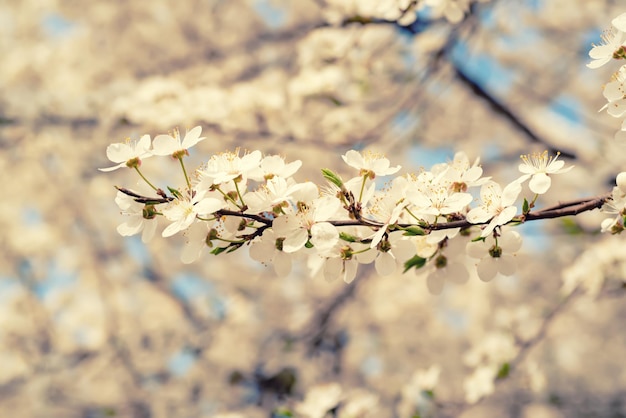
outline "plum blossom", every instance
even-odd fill
[[[262,153],[257,150],[239,157],[240,149],[238,148],[233,152],[227,152],[215,155],[211,157],[203,169],[197,170],[202,178],[206,178],[212,180],[212,184],[219,184],[240,178],[246,179],[257,170],[262,158]]]
[[[360,172],[360,176],[367,176],[371,179],[373,179],[377,176],[385,176],[394,174],[400,170],[401,166],[390,167],[390,161],[382,155],[371,152],[365,152],[363,155],[357,151],[353,150],[349,150],[342,158],[346,164],[361,171]]]
[[[372,250],[357,255],[357,260],[361,263],[369,263],[374,261],[377,273],[381,276],[387,276],[392,274],[396,271],[398,262],[404,262],[415,255],[415,245],[410,239],[406,239],[400,231],[390,234],[386,240],[381,240],[377,246],[376,251]]]
[[[532,192],[538,194],[543,194],[547,192],[551,185],[551,179],[549,175],[565,173],[571,170],[573,166],[563,168],[565,162],[558,159],[559,153],[554,157],[548,155],[548,151],[544,151],[542,154],[536,153],[521,156],[523,163],[518,168],[520,172],[525,173],[517,181],[521,183],[530,178],[529,187]]]
[[[132,236],[142,231],[142,242],[146,243],[150,241],[154,235],[156,230],[157,224],[156,216],[150,216],[150,211],[146,209],[146,205],[137,202],[130,196],[118,191],[115,201],[124,214],[129,216],[128,220],[118,226],[116,231],[123,236]]]
[[[209,197],[204,199],[204,193],[196,192],[190,199],[188,195],[182,195],[181,197],[170,202],[166,208],[162,210],[163,215],[172,222],[162,233],[162,237],[168,237],[173,235],[180,231],[187,229],[196,219],[198,215],[204,215],[213,213],[225,207],[226,203],[222,200]]]
[[[124,166],[131,168],[141,166],[141,160],[152,156],[150,149],[151,144],[150,135],[144,135],[136,142],[130,142],[130,140],[122,143],[115,143],[108,146],[106,150],[106,153],[109,160],[118,164],[114,166],[100,169],[100,171],[107,172],[115,170]]]
[[[289,163],[285,163],[285,159],[283,157],[276,155],[267,155],[261,160],[259,166],[255,169],[250,171],[249,175],[250,179],[257,181],[268,180],[277,177],[287,178],[293,176],[303,164],[299,159]]]
[[[279,238],[272,229],[266,229],[261,237],[254,240],[250,246],[250,257],[255,260],[265,264],[272,264],[276,273],[280,277],[285,277],[290,273],[292,266],[292,259],[293,255],[283,251],[284,238]]]
[[[200,126],[196,126],[185,134],[185,135],[182,139],[178,130],[174,130],[173,135],[163,134],[155,137],[153,143],[153,154],[161,156],[173,155],[181,152],[188,155],[187,150],[206,138],[200,137],[202,129]]]
[[[283,206],[288,204],[292,199],[292,194],[302,187],[300,183],[296,183],[292,178],[287,179],[280,177],[275,177],[268,180],[266,184],[261,187],[257,191],[246,194],[246,203],[251,213],[258,213],[266,211],[274,211],[275,208],[279,209]]]
[[[356,276],[358,265],[359,264],[356,258],[352,257],[344,259],[341,255],[340,257],[330,257],[325,259],[323,269],[325,280],[331,281],[339,277],[341,277],[345,283],[351,283]],[[349,246],[342,250],[342,253],[348,253],[353,251]]]
[[[185,238],[185,244],[182,250],[180,259],[185,264],[190,264],[197,260],[201,255],[203,249],[207,247],[207,237],[210,227],[213,222],[207,222],[195,222],[184,232]]]
[[[587,67],[591,69],[595,69],[604,65],[614,58],[617,53],[621,50],[623,50],[623,45],[626,39],[626,33],[620,29],[612,28],[612,29],[603,33],[601,37],[602,41],[600,45],[594,45],[590,51],[588,56],[593,60],[587,64]],[[613,21],[616,22],[621,26],[621,21],[617,18]]]
[[[491,236],[487,237],[484,242],[480,241],[467,243],[466,252],[468,256],[479,260],[477,266],[477,272],[480,279],[486,282],[490,281],[499,273],[506,276],[514,275],[516,268],[516,264],[514,254],[521,248],[522,242],[521,236],[515,231],[505,231],[497,240]]]
[[[626,172],[622,172],[617,175],[616,181],[617,185],[612,190],[611,198],[607,200],[600,210],[605,213],[617,215],[612,218],[608,218],[602,221],[601,226],[601,232],[610,232],[614,234],[621,233],[624,228],[624,215],[626,211]]]
[[[482,185],[480,194],[482,205],[472,209],[467,215],[467,220],[472,223],[482,223],[492,219],[482,232],[481,237],[486,237],[494,230],[496,226],[504,225],[513,219],[517,211],[516,207],[513,205],[518,196],[521,191],[521,185],[519,181],[515,181],[506,186],[503,191],[500,185],[492,181]]]
[[[603,95],[608,102],[605,106],[600,109],[601,110],[607,109],[607,113],[616,118],[622,117],[626,112],[626,65],[624,65],[612,76],[612,80],[606,84],[603,90]]]
[[[469,278],[469,274],[465,262],[464,241],[458,240],[449,240],[445,242],[445,255],[442,250],[430,264],[432,266],[426,277],[427,288],[431,294],[436,295],[441,294],[446,283],[463,284],[467,282]]]
[[[340,203],[336,198],[328,196],[324,196],[305,203],[305,201],[298,201],[298,211],[293,214],[283,215],[276,218],[273,222],[273,228],[277,236],[284,238],[283,247],[283,251],[290,253],[295,252],[303,248],[309,240],[316,248],[318,252],[324,251],[335,245],[339,239],[339,233],[335,226],[326,221],[332,217],[340,207]]]

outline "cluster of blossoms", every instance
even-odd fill
[[[617,60],[626,59],[626,13],[623,13],[611,21],[613,26],[602,34],[602,43],[593,47],[589,53],[589,55],[592,60],[587,66],[593,69],[601,67],[614,59]],[[608,103],[601,110],[607,110],[608,114],[613,117],[623,119],[621,129],[615,134],[615,139],[620,140],[626,140],[626,63],[617,72],[613,74],[611,81],[605,85],[603,94]]]
[[[521,223],[529,216],[537,198],[551,187],[551,175],[568,171],[571,167],[564,168],[564,162],[545,153],[522,156],[519,178],[504,186],[484,176],[477,159],[473,164],[461,151],[448,163],[437,164],[427,171],[395,177],[383,188],[377,188],[375,178],[397,174],[401,167],[392,165],[384,156],[368,152],[349,151],[341,158],[356,174],[347,181],[327,168],[321,171],[328,184],[322,188],[311,182],[297,182],[293,176],[301,166],[301,161],[287,162],[280,156],[263,154],[259,151],[242,153],[238,150],[211,156],[205,164],[189,175],[184,163],[188,149],[202,140],[200,127],[194,127],[183,136],[177,131],[171,135],[143,136],[136,142],[116,143],[107,147],[107,156],[116,165],[101,170],[109,171],[124,167],[134,169],[152,190],[151,197],[120,187],[115,201],[128,219],[117,228],[124,237],[141,233],[145,243],[156,233],[159,217],[168,223],[160,234],[166,238],[182,232],[187,240],[180,259],[186,264],[197,260],[206,247],[215,255],[248,246],[252,258],[266,264],[271,264],[279,276],[289,274],[294,259],[305,259],[313,275],[321,271],[328,280],[341,277],[347,283],[355,278],[359,264],[373,263],[379,275],[390,275],[403,266],[404,271],[429,266],[428,286],[432,293],[441,293],[446,278],[458,283],[468,279],[467,262],[458,255],[466,254],[473,260],[480,278],[488,282],[498,274],[510,275],[515,272],[515,254],[521,247],[521,236],[504,225]],[[166,156],[180,163],[184,185],[177,187],[157,188],[140,171],[141,161],[154,156]],[[524,198],[521,214],[515,205],[525,181],[535,196],[530,202]],[[465,237],[466,241],[459,247],[455,242],[455,237]]]
[[[589,53],[592,60],[587,66],[593,69],[598,68],[613,60],[619,60],[626,59],[626,13],[622,13],[611,21],[612,27],[602,35],[602,43],[593,47]],[[611,81],[604,86],[603,95],[608,102],[601,110],[607,110],[608,114],[616,118],[623,119],[620,130],[615,135],[615,140],[626,140],[626,63],[618,71],[613,74]],[[624,229],[626,217],[626,172],[621,172],[616,179],[617,186],[613,188],[612,194],[602,208],[603,212],[611,214],[616,216],[604,220],[601,225],[601,231],[616,234],[621,233]]]

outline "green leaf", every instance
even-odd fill
[[[344,185],[343,181],[340,176],[335,173],[329,169],[321,169],[323,177],[327,180],[341,189],[343,189]]]
[[[497,379],[502,379],[507,378],[510,372],[510,367],[509,363],[504,363],[500,368],[496,376]]]
[[[229,247],[215,247],[211,252],[211,254],[218,255],[227,250],[228,250]]]
[[[561,220],[562,226],[566,233],[570,235],[580,235],[580,234],[584,233],[584,231],[581,227],[574,219],[570,218],[562,218]]]
[[[339,238],[344,241],[349,242],[357,242],[358,240],[358,238],[352,235],[348,234],[344,232],[340,232],[339,234]]]
[[[228,248],[227,246],[228,250],[225,252],[230,253],[234,251],[235,251],[240,248],[243,244],[238,243],[236,244],[231,244]]]
[[[412,268],[418,269],[424,266],[426,262],[426,259],[421,257],[417,255],[415,255],[415,256],[405,262],[404,265],[405,269],[404,269],[403,273],[405,273]]]
[[[524,198],[523,205],[523,214],[525,214],[529,213],[530,207],[529,209],[529,204],[526,198]]]
[[[408,236],[420,236],[425,235],[425,233],[424,229],[420,227],[415,225],[416,226],[411,226],[404,229],[404,231],[403,235]]]

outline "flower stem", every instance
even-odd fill
[[[183,160],[182,156],[178,158],[179,161],[184,174],[185,179],[189,190],[191,193],[192,188],[190,182]]]
[[[136,165],[135,167],[135,169],[140,176],[153,190],[157,191],[157,189],[142,173]]]

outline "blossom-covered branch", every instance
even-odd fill
[[[464,266],[471,263],[456,260],[462,254],[479,261],[475,263],[480,279],[490,280],[498,273],[509,275],[515,271],[514,253],[521,247],[521,235],[507,229],[527,221],[567,216],[603,207],[609,199],[608,195],[562,203],[553,207],[533,211],[538,198],[551,188],[552,176],[570,171],[558,156],[549,156],[547,152],[522,156],[519,178],[503,186],[484,175],[478,160],[471,162],[463,152],[457,153],[452,161],[435,165],[431,169],[394,177],[384,189],[377,189],[375,178],[395,175],[402,167],[392,165],[384,156],[368,152],[349,151],[341,158],[356,173],[355,177],[345,180],[328,168],[321,171],[328,184],[322,187],[310,182],[298,183],[293,176],[301,166],[301,161],[287,162],[281,157],[255,151],[242,154],[237,150],[211,156],[203,166],[190,173],[183,162],[189,148],[202,140],[200,126],[182,136],[178,133],[157,136],[152,144],[145,134],[138,142],[113,144],[107,150],[107,155],[116,165],[103,171],[111,171],[125,166],[136,171],[157,196],[146,196],[129,189],[118,187],[117,203],[129,219],[117,228],[121,235],[132,235],[142,232],[143,241],[151,239],[157,228],[157,220],[160,216],[170,222],[161,233],[164,238],[182,232],[187,239],[181,258],[184,263],[195,261],[206,247],[215,255],[249,246],[251,258],[272,265],[279,276],[289,274],[294,259],[305,258],[312,273],[322,271],[329,280],[340,277],[348,283],[354,279],[359,264],[373,262],[379,275],[392,274],[400,265],[406,270],[433,266],[428,286],[433,293],[440,293],[446,276],[454,275],[457,281],[469,275]],[[158,188],[145,177],[140,168],[143,160],[154,156],[169,156],[180,164],[182,186]],[[526,182],[533,195],[516,204]],[[464,242],[461,248],[451,252],[452,241]],[[479,234],[470,242],[469,237],[475,232]]]

